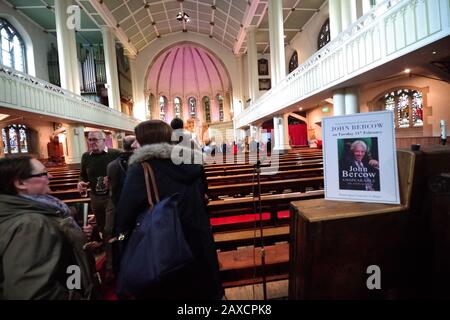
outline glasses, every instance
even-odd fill
[[[90,138],[88,138],[88,141],[93,142],[97,142],[101,140],[105,140],[104,139]]]
[[[45,176],[48,177],[48,172],[41,172],[43,173],[33,174],[28,176],[27,178],[37,177],[41,177]]]

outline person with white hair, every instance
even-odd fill
[[[103,235],[105,225],[106,215],[105,211],[109,197],[109,190],[105,178],[107,175],[107,165],[114,160],[120,155],[120,151],[106,146],[105,141],[106,137],[104,132],[100,131],[91,131],[88,135],[88,139],[89,151],[85,152],[82,156],[81,162],[80,181],[77,186],[79,193],[85,193],[89,186],[91,190],[90,195],[92,210],[95,216],[98,229]]]
[[[339,181],[340,189],[349,190],[380,191],[379,178],[379,162],[369,156],[369,151],[366,143],[362,140],[356,140],[351,143],[349,153],[343,161],[340,161],[339,176]]]

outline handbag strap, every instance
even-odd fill
[[[145,179],[147,195],[148,201],[150,206],[154,206],[153,198],[157,204],[160,200],[159,197],[159,193],[154,175],[154,172],[151,166],[146,162],[142,162],[142,167],[143,165]]]

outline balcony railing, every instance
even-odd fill
[[[127,131],[133,131],[134,127],[139,123],[139,120],[73,93],[56,86],[45,81],[7,67],[0,64],[0,106],[68,120],[91,126],[101,126],[113,129]]]
[[[388,0],[379,4],[371,11],[359,19],[288,75],[278,84],[259,98],[255,103],[235,117],[235,126],[239,128],[263,118],[283,112],[283,109],[314,95],[322,92],[385,63],[391,61],[426,45],[450,35],[450,0]]]

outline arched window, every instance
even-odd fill
[[[289,73],[290,73],[295,70],[298,66],[298,57],[297,50],[296,52],[295,50],[290,59],[289,66]]]
[[[14,124],[2,129],[2,138],[4,149],[4,154],[9,154],[28,153],[28,140],[27,134],[28,130],[25,125],[17,124]]]
[[[25,53],[25,48],[24,43],[19,33],[15,29],[7,20],[0,18],[0,45],[1,49],[0,54],[0,60],[1,64],[14,69],[22,72],[26,72]]]
[[[329,20],[328,18],[322,26],[319,33],[318,40],[318,49],[320,49],[325,46],[329,41],[330,43],[330,25]]]
[[[380,101],[386,110],[390,110],[394,112],[395,120],[395,127],[398,128],[423,127],[423,94],[419,91],[411,89],[398,89],[400,90],[391,91],[385,94],[380,100]]]
[[[174,100],[174,113],[176,118],[182,118],[182,108],[181,104],[182,102],[180,98],[179,97],[175,97]]]
[[[154,95],[152,94],[150,94],[148,98],[147,108],[146,112],[146,116],[147,120],[152,119],[152,111],[155,99]]]
[[[167,98],[164,96],[160,96],[159,100],[160,112],[160,120],[166,121],[167,102]]]
[[[189,107],[190,118],[195,119],[196,117],[197,110],[196,109],[196,101],[195,97],[191,97],[188,99]]]
[[[210,101],[209,97],[206,96],[202,98],[205,114],[205,121],[208,123],[212,122],[211,121],[211,114],[210,105]]]
[[[219,121],[222,122],[224,121],[224,116],[223,101],[223,97],[220,95],[217,96],[219,108]]]

